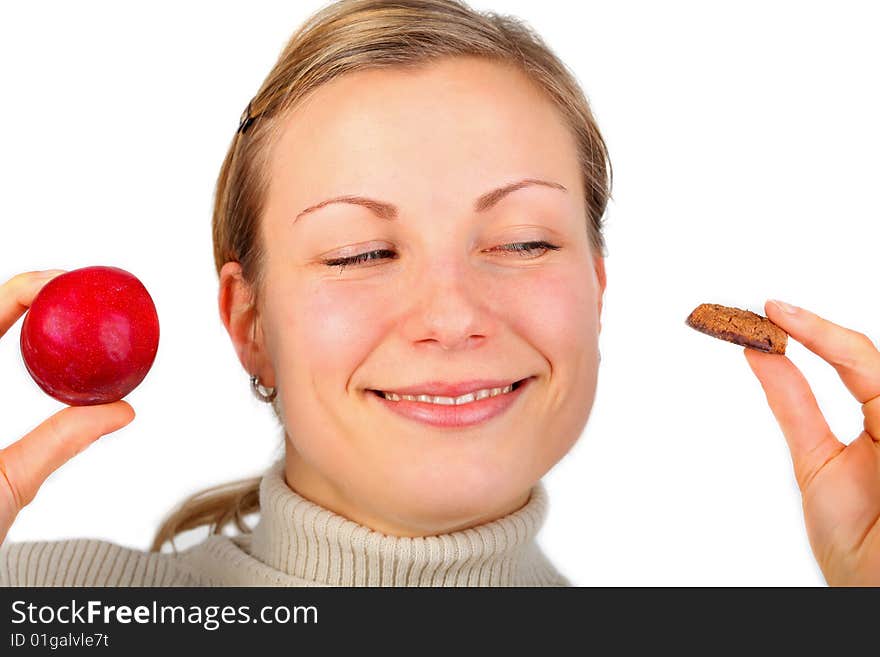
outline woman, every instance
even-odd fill
[[[191,499],[159,530],[151,554],[95,541],[65,541],[3,546],[0,579],[13,584],[226,585],[565,585],[569,582],[544,558],[534,541],[547,501],[540,479],[572,447],[588,419],[596,388],[601,307],[605,283],[601,221],[611,184],[605,148],[578,84],[539,39],[510,19],[481,15],[456,2],[353,2],[339,2],[316,15],[293,38],[244,115],[219,177],[214,217],[215,260],[220,278],[220,314],[257,394],[270,403],[286,430],[286,456],[262,478]],[[880,359],[870,340],[803,312],[788,319],[768,304],[769,317],[837,367],[866,412],[866,434],[845,449],[831,437],[802,377],[786,358],[745,351],[791,446],[804,497],[811,542],[829,583],[868,582],[877,577],[878,458],[876,436]],[[101,407],[66,409],[1,454],[9,486],[5,528],[50,472],[97,437],[121,427],[134,417],[125,401]],[[3,331],[16,320],[45,281],[26,274],[3,286]],[[210,522],[218,534],[178,555],[157,553],[164,541],[201,522]],[[257,508],[262,512],[254,530],[232,538],[218,533],[225,523]]]

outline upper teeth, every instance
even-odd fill
[[[423,394],[415,395],[399,394],[381,391],[385,398],[394,401],[406,400],[411,401],[417,401],[445,405],[457,405],[469,403],[478,400],[511,392],[513,383],[503,387],[482,389],[456,397],[436,396]]]

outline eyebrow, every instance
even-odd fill
[[[307,214],[334,203],[344,203],[358,205],[366,208],[381,219],[394,220],[399,217],[399,209],[393,204],[361,196],[345,195],[325,200],[305,209],[294,218],[292,223]],[[558,183],[539,179],[528,178],[516,182],[510,183],[488,192],[477,198],[474,204],[474,211],[478,213],[486,212],[512,192],[527,187],[537,185],[558,189],[564,192],[568,191],[566,187]]]

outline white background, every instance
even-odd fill
[[[877,251],[880,242],[878,24],[867,3],[747,2],[515,2],[496,0],[471,4],[528,20],[575,73],[591,101],[614,166],[614,198],[607,216],[608,260],[599,387],[591,418],[577,447],[545,477],[552,505],[539,539],[551,560],[577,585],[823,585],[806,540],[799,498],[784,440],[739,347],[704,336],[684,326],[685,316],[700,302],[716,302],[763,312],[764,299],[779,297],[880,339]],[[132,425],[106,437],[51,476],[11,529],[9,541],[94,536],[145,550],[162,516],[183,497],[206,486],[259,473],[280,454],[281,436],[269,407],[256,402],[218,315],[210,229],[213,188],[220,165],[243,110],[294,30],[321,2],[203,3],[32,2],[8,4],[0,25],[0,189],[0,280],[26,270],[107,264],[126,268],[142,280],[156,301],[161,323],[159,356],[145,381],[127,398],[138,414]],[[63,406],[41,392],[23,367],[18,346],[20,320],[0,342],[2,443],[16,439]],[[809,379],[832,428],[847,443],[862,430],[859,408],[830,366],[795,342],[787,353]]]

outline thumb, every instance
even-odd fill
[[[825,464],[844,449],[844,445],[835,437],[820,410],[809,384],[799,369],[784,355],[766,353],[745,347],[744,354],[749,365],[762,386],[768,403],[784,435],[791,454],[796,480],[802,493]]]
[[[23,437],[0,451],[0,476],[4,475],[15,506],[19,510],[32,501],[41,485],[52,473],[103,435],[115,431],[131,422],[135,416],[133,408],[126,401],[118,401],[109,404],[67,407],[51,416]]]

